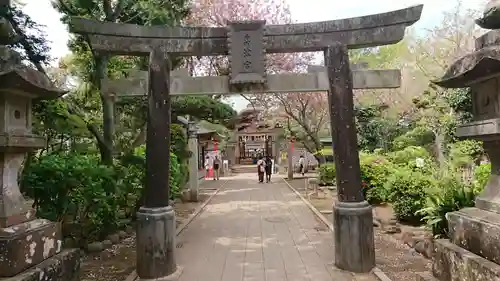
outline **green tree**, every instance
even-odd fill
[[[101,92],[101,81],[104,77],[122,75],[123,71],[131,66],[140,68],[145,66],[145,59],[135,58],[111,57],[105,54],[93,52],[84,37],[79,34],[69,41],[69,47],[74,56],[74,63],[79,66],[78,78],[86,86],[79,89],[84,92],[84,96],[92,97],[99,95],[102,114],[102,129],[95,125],[96,120],[89,121],[87,117],[82,119],[94,124],[88,128],[97,141],[101,157],[101,161],[106,164],[111,165],[113,161],[115,126],[115,106],[113,98]],[[126,23],[145,25],[176,25],[189,14],[188,2],[183,0],[141,0],[137,1],[125,0],[110,1],[106,0],[55,0],[52,5],[63,14],[62,21],[68,23],[69,18],[74,16],[89,18],[107,22]],[[72,111],[80,115],[84,115],[81,109],[73,107]],[[177,66],[180,60],[174,60],[173,67]]]
[[[44,67],[50,60],[48,43],[46,39],[46,34],[43,30],[44,26],[37,23],[31,19],[31,17],[24,13],[18,5],[13,5],[0,12],[4,13],[1,16],[5,17],[11,24],[17,36],[17,39],[11,46],[20,52],[22,59],[32,64],[39,71],[45,74],[46,73]]]

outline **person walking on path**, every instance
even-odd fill
[[[272,168],[272,161],[270,157],[268,155],[265,160],[265,169],[266,181],[268,184],[271,180]]]
[[[210,156],[207,155],[204,163],[205,171],[205,178],[208,179],[210,175],[210,169],[212,169],[212,164],[213,164],[211,159]]]
[[[303,177],[305,173],[305,159],[303,155],[300,155],[299,162],[300,172],[302,175]]]
[[[221,162],[219,158],[217,157],[219,156],[215,156],[214,163],[213,162],[214,174],[214,180],[219,180],[219,173],[221,165]]]
[[[265,169],[265,162],[262,156],[261,155],[258,161],[257,160],[257,165],[258,177],[259,183],[263,183],[264,179]]]

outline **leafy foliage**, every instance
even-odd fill
[[[43,218],[62,223],[64,235],[72,237],[81,242],[96,240],[117,229],[119,220],[118,215],[120,211],[128,205],[121,205],[127,196],[127,190],[108,189],[116,179],[116,175],[111,168],[100,165],[97,158],[90,156],[73,153],[54,153],[43,156],[32,162],[30,166],[25,169],[23,179],[23,184],[28,192],[28,196],[34,198],[37,214]]]
[[[360,156],[361,178],[363,186],[363,193],[367,201],[371,204],[377,204],[389,201],[388,200],[390,191],[385,186],[386,179],[395,168],[393,164],[385,157],[381,155],[361,153]]]
[[[183,96],[181,97],[177,97],[172,100],[172,110],[175,115],[182,116],[188,115],[199,120],[204,120],[213,123],[219,123],[227,126],[232,119],[236,117],[236,111],[229,105],[218,100],[216,100],[208,96]]]
[[[426,197],[428,189],[433,186],[432,178],[421,172],[411,170],[407,168],[401,168],[392,172],[385,184],[385,189],[390,190],[389,200],[393,203],[394,212],[398,220],[413,223],[419,223],[421,219],[421,215],[417,214],[418,211],[425,207],[426,201]]]
[[[21,8],[13,4],[10,8],[1,12],[6,12],[3,16],[10,22],[18,38],[11,46],[20,52],[22,59],[34,65],[41,72],[45,73],[43,66],[47,64],[50,61],[49,50],[46,33],[44,31],[44,26],[39,24],[32,20],[32,18],[23,12]]]
[[[429,194],[426,204],[426,207],[416,213],[423,215],[423,219],[432,231],[433,235],[440,237],[446,237],[448,234],[448,225],[446,217],[446,214],[467,207],[473,207],[475,198],[477,194],[477,190],[466,184],[458,177],[454,176],[441,179],[437,184],[434,194]]]
[[[319,167],[319,176],[320,184],[324,185],[328,185],[330,186],[335,185],[336,173],[335,165],[330,163],[326,163],[328,164],[324,164]]]

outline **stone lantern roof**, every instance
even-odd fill
[[[486,80],[496,76],[500,75],[500,1],[494,0],[489,2],[485,10],[482,18],[475,21],[480,27],[488,29],[493,29],[475,40],[475,51],[460,58],[451,65],[440,79],[433,81],[435,84],[445,88],[461,88],[468,87],[472,84]]]
[[[474,83],[484,79],[488,79],[492,77],[500,74],[500,46],[495,42],[493,46],[489,46],[485,41],[484,44],[475,44],[481,48],[472,53],[468,54],[454,62],[446,71],[442,78],[432,82],[444,88],[462,88],[467,87]],[[500,40],[500,31],[495,30],[488,33],[477,39],[476,43],[480,42],[485,39],[484,37],[495,35]]]
[[[52,99],[59,97],[66,93],[66,91],[55,88],[46,76],[42,73],[25,66],[18,66],[13,68],[0,70],[0,91],[16,89],[18,92],[31,95],[33,98]]]

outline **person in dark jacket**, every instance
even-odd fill
[[[266,181],[268,184],[271,180],[272,168],[272,161],[270,157],[268,155],[265,160],[265,169]]]

